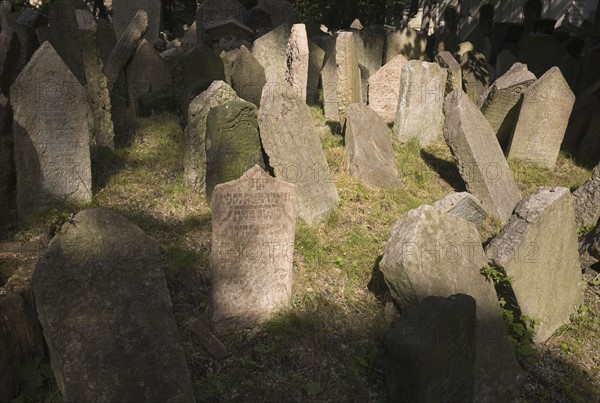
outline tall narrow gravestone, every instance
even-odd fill
[[[89,146],[91,115],[86,91],[49,43],[45,42],[36,52],[12,86],[11,97],[14,114],[13,128],[16,172],[17,176],[17,206],[20,214],[26,214],[35,208],[47,206],[53,202],[88,202],[91,198],[91,167]]]
[[[255,325],[265,320],[278,309],[291,305],[292,291],[292,273],[295,229],[297,212],[296,197],[296,186],[280,179],[272,178],[259,167],[255,165],[237,180],[217,185],[213,194],[212,221],[213,225],[211,259],[212,305],[213,312],[212,319],[221,327],[242,327]]]
[[[118,40],[128,28],[129,23],[133,20],[135,15],[138,10],[144,10],[148,16],[148,29],[143,37],[152,44],[158,39],[159,35],[162,16],[161,0],[113,0],[113,22],[115,33]]]

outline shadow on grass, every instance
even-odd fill
[[[433,170],[439,174],[441,178],[447,182],[456,192],[461,192],[466,191],[466,187],[457,167],[454,163],[448,161],[440,158],[422,149],[420,153],[424,162]]]

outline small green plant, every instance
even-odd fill
[[[506,302],[502,296],[499,300],[503,317],[507,326],[507,336],[509,340],[513,345],[517,353],[517,356],[523,359],[531,356],[533,351],[532,342],[535,327],[539,324],[538,320],[530,318],[528,316],[521,314],[517,316],[514,311],[506,307]]]
[[[585,226],[581,226],[577,228],[577,235],[579,240],[580,240],[595,226],[593,225],[589,225]]]
[[[495,284],[508,283],[512,282],[512,277],[507,276],[503,271],[493,266],[486,264],[481,268],[481,274],[485,276],[487,280]]]

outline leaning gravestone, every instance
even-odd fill
[[[185,355],[179,343],[179,339],[158,245],[139,228],[117,213],[104,209],[92,209],[79,212],[52,240],[45,255],[40,259],[32,276],[32,284],[38,315],[43,328],[57,384],[65,401],[157,401],[194,402],[194,395],[188,372]]]
[[[445,70],[436,63],[423,62],[418,60],[410,60],[403,68],[400,83],[400,94],[397,102],[398,106],[395,116],[393,132],[395,137],[404,143],[413,137],[417,138],[421,147],[425,147],[435,141],[442,133],[444,122],[443,105],[447,74]]]
[[[457,193],[452,193],[440,200],[433,203],[432,206],[440,210],[450,214],[464,219],[473,223],[476,227],[481,228],[483,222],[488,216],[481,202],[474,196],[467,192],[461,192]]]
[[[463,53],[460,60],[460,64],[462,72],[463,82],[463,86],[465,91],[473,103],[477,104],[479,99],[487,90],[490,84],[490,76],[487,62],[483,54],[473,50]]]
[[[575,99],[574,95],[558,67],[554,67],[549,70],[533,84],[527,88],[523,94],[522,105],[514,133],[510,143],[507,155],[509,159],[517,159],[535,163],[544,168],[552,169],[555,165],[565,133],[569,118]]]
[[[384,57],[385,64],[392,60],[396,55],[401,54],[405,56],[408,60],[425,60],[427,40],[426,35],[411,28],[407,27],[399,31],[389,33],[386,38],[385,59]]]
[[[447,80],[446,84],[445,95],[449,94],[451,92],[456,89],[462,89],[462,71],[459,64],[451,53],[447,51],[444,51],[437,54],[435,58],[436,62],[447,71]]]
[[[45,42],[37,51],[14,83],[11,90],[11,99],[14,115],[13,125],[15,158],[17,181],[17,207],[20,214],[26,214],[37,208],[45,207],[57,201],[78,202],[87,202],[91,200],[91,168],[89,142],[90,136],[89,127],[91,115],[86,91],[49,43]]]
[[[262,97],[258,120],[262,145],[269,159],[269,163],[277,177],[297,185],[298,189],[298,214],[310,225],[316,224],[325,219],[334,208],[339,199],[316,129],[314,125],[309,107],[288,87],[274,87],[264,91]]]
[[[204,193],[206,184],[206,162],[207,158],[206,153],[206,120],[211,108],[235,100],[239,100],[234,90],[222,81],[214,81],[207,90],[203,92],[199,95],[190,103],[188,113],[188,122],[184,132],[183,146],[184,182],[190,187],[196,191]]]
[[[287,69],[285,75],[285,79],[288,83],[301,98],[307,100],[308,69],[309,71],[309,47],[305,24],[293,24],[286,50],[287,60]]]
[[[162,58],[147,40],[143,39],[139,45],[135,53],[130,62],[126,66],[125,71],[127,80],[129,100],[129,105],[133,113],[139,114],[139,106],[138,102],[141,97],[152,92],[158,92],[162,90],[171,88],[172,84],[170,67],[167,61]]]
[[[588,227],[596,224],[600,216],[600,165],[597,165],[592,172],[592,177],[585,182],[573,192],[573,205],[575,213],[575,220],[577,227]]]
[[[521,95],[527,88],[535,82],[536,78],[532,73],[526,70],[514,69],[511,68],[507,73],[497,79],[489,89],[481,107],[481,111],[488,121],[495,133],[502,148],[507,149],[511,137],[515,128],[517,120],[519,116]]]
[[[446,298],[431,296],[425,298],[408,312],[405,317],[391,330],[385,336],[383,342],[386,350],[385,365],[390,401],[397,402],[443,402],[447,401],[466,402],[473,401],[474,381],[473,377],[475,358],[475,327],[476,307],[475,300],[470,296],[459,294]]]
[[[232,88],[235,90],[239,97],[260,107],[260,100],[263,89],[266,83],[265,71],[261,64],[257,61],[249,50],[245,46],[241,46],[239,50],[239,55],[235,61],[231,73]]]
[[[245,101],[235,100],[216,106],[209,111],[206,122],[206,153],[207,157],[206,180],[206,194],[210,198],[216,185],[240,178],[244,172],[255,165],[265,168],[258,129],[257,116],[257,107],[253,104]]]
[[[336,41],[336,49],[335,53],[337,69],[337,95],[339,115],[339,122],[343,127],[346,117],[346,110],[349,105],[353,103],[362,103],[360,73],[357,56],[355,51],[353,39],[354,32],[339,32]]]
[[[569,322],[570,315],[574,313],[583,301],[582,278],[578,250],[577,232],[569,189],[542,187],[535,194],[519,202],[511,218],[499,234],[491,241],[486,250],[488,256],[495,266],[499,267],[512,279],[510,284],[516,298],[516,302],[524,315],[539,322],[534,327],[533,341],[544,342],[562,325]]]
[[[136,17],[134,17],[138,10],[143,10],[147,13],[148,19],[148,29],[142,38],[153,44],[158,40],[161,27],[162,15],[161,0],[112,0],[113,13],[112,14],[112,19],[116,36],[118,40],[127,30],[130,23]]]
[[[246,172],[237,180],[217,185],[214,190],[212,204],[212,241],[210,262],[211,272],[211,282],[212,318],[219,327],[243,327],[257,325],[270,317],[276,310],[289,307],[292,301],[292,273],[296,219],[297,213],[296,186],[279,179],[271,177],[257,165]]]
[[[318,100],[316,99],[318,90],[320,75],[324,63],[325,51],[313,42],[309,40],[308,42],[309,50],[309,61],[307,85],[307,99],[306,97],[307,104],[312,105]]]
[[[468,191],[479,199],[488,213],[505,223],[510,217],[514,207],[520,199],[520,194],[509,167],[493,131],[487,120],[462,90],[455,90],[446,97],[444,108],[446,118],[444,128],[444,137],[449,146]]]
[[[263,67],[265,71],[267,86],[285,85],[285,77],[287,69],[287,58],[286,51],[291,32],[291,27],[287,24],[283,24],[254,41],[252,49],[252,54]]]
[[[392,145],[391,136],[387,126],[378,114],[368,106],[360,104],[352,104],[348,107],[345,133],[346,155],[348,159],[350,175],[372,186],[386,188],[392,188],[400,186]]]
[[[395,57],[378,70],[375,74],[370,77],[368,81],[368,103],[371,108],[380,115],[386,124],[393,123],[395,118],[399,100],[401,77],[403,68],[409,61],[401,54]]]
[[[517,364],[512,346],[505,337],[505,325],[493,284],[487,281],[480,271],[487,262],[476,227],[468,221],[443,212],[431,206],[425,205],[409,212],[394,224],[379,265],[394,300],[402,309],[409,309],[429,296],[447,297],[459,293],[474,297],[476,304],[474,382],[474,401],[509,401],[517,393],[524,374]]]

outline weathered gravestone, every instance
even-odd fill
[[[509,159],[517,159],[535,163],[542,167],[552,169],[555,165],[575,98],[558,67],[553,67],[524,91],[522,104],[515,130],[509,146],[507,155]]]
[[[402,76],[403,67],[409,62],[403,55],[399,54],[381,68],[373,75],[369,78],[368,85],[368,105],[388,124],[393,123],[397,112],[400,92],[401,74]]]
[[[161,0],[112,0],[112,4],[113,10],[112,15],[112,19],[116,36],[118,40],[128,29],[129,24],[133,21],[138,10],[143,10],[147,13],[148,19],[148,28],[142,38],[153,44],[158,40],[161,27],[162,15]]]
[[[497,77],[504,75],[517,61],[516,57],[512,51],[508,49],[503,49],[496,57],[496,64],[495,68]]]
[[[385,64],[392,60],[396,55],[401,54],[405,56],[408,60],[424,60],[427,42],[426,35],[408,27],[398,31],[392,32],[387,35],[386,40],[385,59],[384,57]]]
[[[386,188],[400,187],[400,183],[392,146],[391,135],[387,126],[378,114],[368,106],[360,104],[352,104],[348,107],[345,133],[346,155],[348,159],[350,175],[372,186]]]
[[[184,353],[179,343],[179,339],[158,245],[139,228],[117,213],[104,209],[93,209],[80,212],[52,240],[45,255],[40,259],[32,277],[32,283],[38,315],[43,328],[57,384],[65,401],[97,402],[102,401],[157,401],[194,402],[194,396]]]
[[[258,166],[254,166],[237,180],[218,185],[214,189],[212,205],[212,240],[210,264],[211,270],[211,283],[212,317],[216,324],[223,327],[244,327],[258,325],[279,309],[289,307],[292,301],[292,273],[296,219],[297,213],[296,186],[279,179],[271,177]]]
[[[533,341],[544,342],[562,325],[569,322],[569,318],[583,301],[582,277],[580,268],[576,227],[569,189],[543,187],[531,196],[521,201],[517,206],[514,213],[499,235],[492,240],[486,249],[486,253],[495,266],[499,267],[512,279],[510,284],[521,312],[528,317],[540,322],[534,326]]]
[[[448,401],[465,402],[473,401],[474,384],[473,373],[475,361],[475,332],[476,302],[471,296],[459,294],[445,298],[434,296],[427,297],[411,309],[401,321],[385,335],[383,342],[386,350],[385,365],[390,401],[397,402],[444,402]]]
[[[385,36],[374,33],[370,31],[362,30],[353,30],[353,37],[355,50],[359,64],[363,65],[368,70],[370,74],[374,74],[382,67],[384,46]]]
[[[457,193],[452,193],[442,199],[437,201],[431,205],[437,209],[466,220],[469,221],[479,228],[482,226],[483,222],[488,216],[481,202],[473,195],[467,192],[459,192]]]
[[[490,84],[490,76],[487,63],[484,55],[475,51],[467,51],[461,56],[460,63],[463,81],[463,88],[473,103],[477,104],[479,99],[487,90]]]
[[[438,64],[446,70],[447,74],[447,79],[445,91],[445,96],[451,92],[456,89],[463,89],[462,78],[462,71],[459,64],[454,57],[450,52],[445,51],[437,54],[435,60]]]
[[[593,170],[591,178],[586,181],[573,192],[573,204],[575,215],[575,220],[577,227],[588,227],[596,224],[600,216],[600,165],[597,165]]]
[[[474,297],[476,304],[474,383],[474,401],[509,401],[517,392],[524,375],[516,362],[512,346],[505,337],[505,325],[493,284],[487,281],[480,271],[487,262],[476,227],[468,221],[443,212],[431,206],[425,205],[409,212],[394,224],[379,265],[394,300],[402,309],[409,309],[430,296],[446,297],[459,293]]]
[[[334,121],[339,121],[338,95],[337,91],[338,83],[338,73],[336,63],[336,54],[335,49],[326,60],[321,72],[321,80],[323,92],[323,101],[324,115],[327,120]]]
[[[225,79],[224,80],[228,85],[232,86],[232,72],[233,66],[239,57],[241,53],[241,46],[239,49],[235,49],[228,51],[222,51],[219,56],[221,59],[223,64],[224,72]],[[263,71],[264,74],[264,68]]]
[[[417,138],[421,147],[425,147],[441,136],[444,124],[444,117],[443,110],[445,89],[447,77],[446,71],[436,63],[423,62],[418,60],[412,60],[403,66],[400,84],[400,93],[394,123],[393,133],[396,138],[404,142],[413,137]]]
[[[239,50],[239,55],[233,64],[231,75],[232,87],[236,92],[239,97],[260,107],[260,100],[263,89],[266,83],[265,71],[261,64],[257,61],[249,50],[245,46],[241,46]]]
[[[308,69],[309,71],[309,47],[305,24],[293,24],[286,50],[287,60],[287,67],[285,75],[285,79],[294,90],[303,100],[307,100]]]
[[[210,198],[216,185],[240,178],[244,172],[255,165],[265,169],[258,130],[257,115],[257,109],[254,104],[239,100],[235,100],[216,106],[209,111],[206,122],[206,153],[207,157],[206,180],[206,194]]]
[[[321,144],[313,122],[309,107],[290,88],[274,87],[264,91],[262,97],[258,120],[261,139],[264,150],[269,158],[269,163],[277,177],[297,185],[298,189],[298,215],[310,225],[314,225],[325,219],[334,208],[339,199],[337,191],[329,170]]]
[[[283,24],[254,41],[252,49],[252,54],[263,67],[265,71],[267,86],[273,86],[285,84],[285,77],[287,69],[287,47],[291,32],[291,27],[287,24]]]
[[[188,122],[184,134],[183,160],[184,170],[184,180],[187,185],[199,192],[204,193],[206,184],[206,147],[205,143],[206,137],[206,120],[211,108],[235,100],[239,100],[234,90],[222,81],[214,81],[207,90],[203,92],[199,95],[190,103],[188,113]]]
[[[445,115],[444,136],[449,146],[468,191],[479,199],[488,213],[505,223],[510,217],[514,207],[520,199],[520,194],[509,167],[493,131],[487,120],[462,90],[455,90],[446,97],[444,108]]]
[[[204,27],[222,21],[233,18],[240,22],[245,21],[246,9],[238,1],[232,0],[205,0],[199,6],[196,15],[196,20],[198,35],[201,35]]]
[[[25,9],[17,19],[15,25],[15,34],[18,42],[18,46],[11,46],[5,65],[5,73],[3,79],[3,90],[8,94],[11,84],[13,83],[39,46],[39,42],[36,34],[36,30],[47,25],[47,19],[38,11],[31,9]]]
[[[325,51],[313,42],[309,40],[308,42],[309,50],[309,60],[307,84],[307,93],[306,102],[310,105],[315,104],[317,95],[321,71],[323,67],[325,55]]]
[[[90,202],[92,187],[90,153],[89,147],[91,115],[86,91],[49,43],[45,42],[36,52],[13,85],[11,91],[11,100],[14,116],[13,126],[15,159],[17,183],[17,207],[20,214],[26,214],[37,208],[47,206],[57,201],[78,202]]]
[[[0,92],[0,219],[4,220],[4,216],[14,204],[15,172],[13,152],[12,114],[10,110],[9,100]]]
[[[263,10],[267,12],[270,17],[274,27],[276,27],[282,24],[293,24],[298,22],[298,17],[293,5],[288,2],[284,0],[258,0],[258,7]]]
[[[525,71],[519,68],[520,63],[518,63],[505,74],[497,79],[489,89],[484,97],[481,111],[488,121],[493,129],[500,144],[503,149],[507,149],[511,137],[514,131],[521,107],[521,94],[531,85],[535,82],[536,78],[531,72],[527,71],[525,66]]]
[[[353,103],[362,103],[360,73],[357,56],[355,51],[353,39],[354,32],[339,32],[336,41],[336,49],[335,53],[337,69],[337,95],[339,115],[339,122],[343,127],[346,117],[346,110],[349,105]]]
[[[104,62],[104,73],[107,79],[109,91],[112,91],[113,87],[117,81],[121,72],[134,54],[142,38],[148,27],[148,14],[143,10],[139,10],[131,20],[126,29],[120,37],[109,55]]]
[[[147,40],[143,39],[138,46],[137,50],[125,69],[127,80],[129,100],[129,105],[132,112],[138,114],[139,110],[138,102],[141,96],[150,93],[170,88],[172,85],[170,65],[156,51]]]
[[[111,115],[111,103],[107,80],[105,76],[102,72],[103,64],[100,55],[97,37],[97,25],[92,14],[89,10],[76,10],[75,12],[78,27],[82,43],[82,54],[85,76],[87,84],[86,87],[92,111],[94,123],[94,136],[96,145],[110,148],[114,148],[114,128]]]

